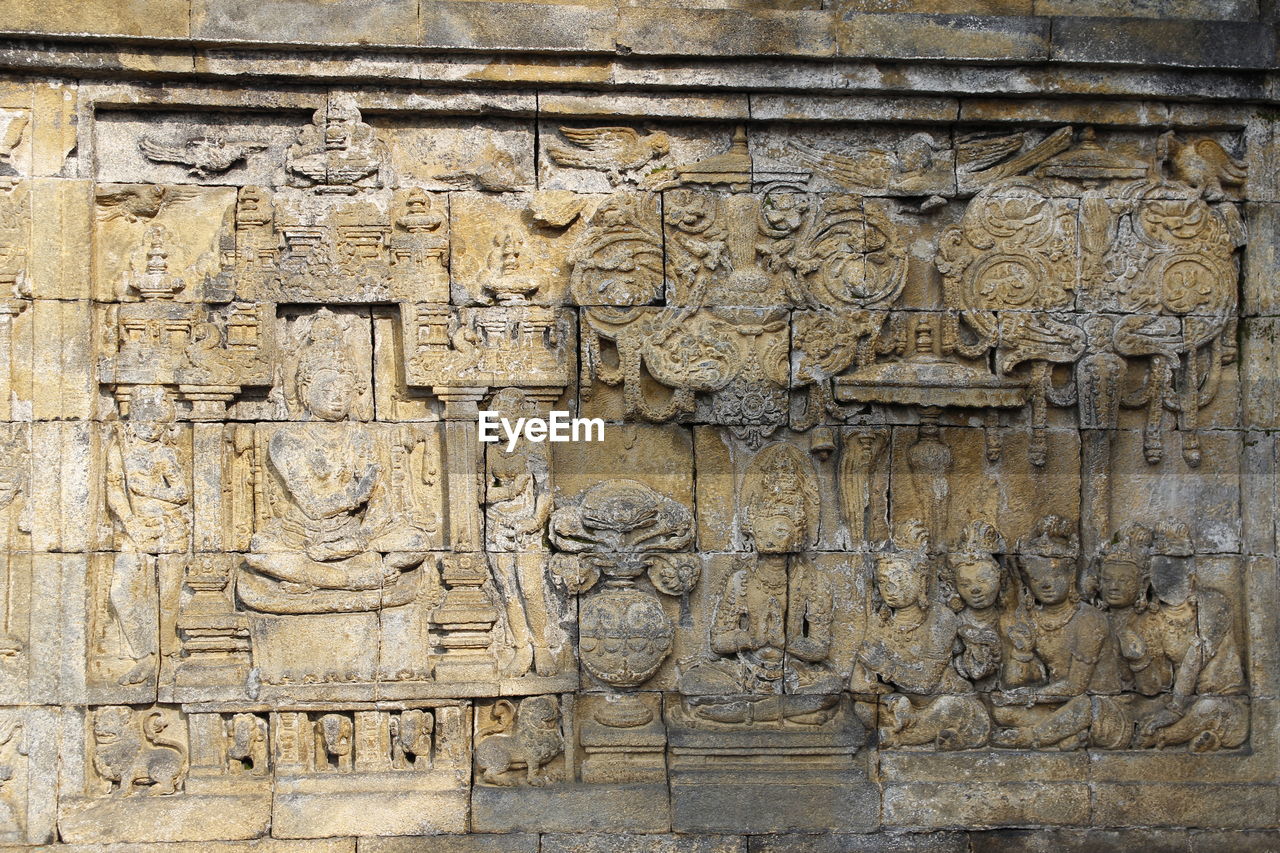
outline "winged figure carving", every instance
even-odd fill
[[[139,140],[139,149],[146,158],[154,162],[176,163],[187,167],[190,175],[202,179],[228,171],[238,162],[245,159],[250,152],[264,150],[267,146],[263,143],[238,140],[233,141],[216,134],[193,136],[178,144],[166,144],[146,135]]]
[[[634,129],[625,127],[577,128],[559,127],[560,132],[569,144],[553,139],[548,142],[547,153],[558,165],[606,172],[611,185],[616,185],[622,182],[625,173],[638,171],[651,161],[668,153],[670,149],[670,137],[661,131],[642,134]]]

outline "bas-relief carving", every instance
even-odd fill
[[[1133,430],[1153,471],[1178,461],[1196,476],[1220,464],[1197,437],[1233,370],[1242,167],[1217,140],[1151,136],[1120,145],[1085,131],[829,135],[722,128],[693,158],[679,133],[622,127],[542,127],[545,167],[565,186],[594,173],[609,193],[530,188],[515,142],[439,168],[405,159],[432,149],[397,122],[368,123],[352,101],[331,99],[284,151],[232,133],[138,141],[145,156],[186,167],[197,181],[275,157],[277,178],[238,188],[98,187],[99,384],[114,407],[100,483],[115,542],[92,562],[90,685],[99,704],[86,716],[86,782],[71,812],[93,814],[95,798],[164,802],[275,784],[274,825],[303,838],[353,824],[373,834],[465,826],[468,788],[479,824],[508,827],[497,804],[531,802],[530,820],[565,820],[533,788],[588,798],[661,788],[659,823],[736,802],[789,804],[797,772],[864,802],[875,796],[864,765],[870,751],[1237,750],[1250,742],[1240,561],[1192,533],[1193,507],[1146,513],[1112,499],[1117,434]],[[608,417],[635,469],[574,464],[587,458],[539,444],[479,445],[474,427],[478,407],[521,418],[565,406]],[[747,794],[722,782],[743,749],[756,752]],[[404,807],[347,818],[371,792],[406,797]],[[420,402],[409,420],[388,404],[383,376]],[[692,464],[666,457],[665,429],[694,443]]]

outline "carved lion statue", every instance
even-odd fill
[[[92,764],[97,773],[111,784],[112,792],[124,796],[135,794],[140,786],[149,786],[151,795],[167,795],[176,793],[184,781],[187,763],[186,749],[179,743],[160,738],[168,724],[159,711],[149,712],[137,723],[130,708],[118,706],[100,708],[93,716],[94,755]]]
[[[494,785],[510,785],[515,783],[503,775],[509,771],[524,766],[528,785],[544,786],[552,780],[540,770],[564,750],[564,741],[560,728],[560,715],[558,702],[554,696],[535,696],[522,699],[516,709],[509,701],[503,700],[495,704],[494,717],[500,720],[502,733],[493,734],[480,742],[476,749],[476,762],[484,782]]]

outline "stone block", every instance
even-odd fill
[[[1076,851],[1083,853],[1094,851],[1123,849],[1132,845],[1157,853],[1177,853],[1186,849],[1187,838],[1185,830],[1147,830],[1135,829],[1113,830],[1072,829],[1068,830],[1002,830],[979,832],[970,834],[971,849],[976,853],[1005,853],[1009,851],[1025,851],[1029,853],[1040,853],[1044,851]]]
[[[754,836],[749,839],[749,853],[969,853],[969,837],[960,832],[932,832],[910,833],[877,832],[866,834],[779,834]]]
[[[637,853],[746,853],[746,839],[729,835],[717,835],[682,833],[674,835],[660,834],[562,834],[550,833],[542,836],[542,853],[621,853],[625,851]]]
[[[424,46],[486,50],[515,50],[587,52],[612,52],[615,48],[617,14],[614,9],[588,5],[567,5],[531,2],[461,2],[446,0],[422,5],[420,16],[420,44]]]
[[[539,835],[512,833],[508,834],[437,835],[428,837],[368,837],[360,839],[357,853],[426,853],[431,850],[440,853],[539,853]]]
[[[1023,779],[1017,782],[909,782],[885,785],[883,802],[885,827],[977,827],[1029,823],[1052,826],[1081,824],[1090,821],[1090,789],[1085,783],[1049,783]]]
[[[1275,826],[1280,814],[1275,787],[1267,784],[1237,785],[1203,785],[1192,782],[1176,783],[1151,782],[1123,784],[1098,783],[1095,787],[1095,797],[1089,819],[1100,824],[1148,823],[1153,815],[1164,813],[1171,808],[1177,809],[1183,821],[1199,827],[1229,829],[1269,828]]]
[[[16,33],[83,34],[157,38],[185,38],[190,36],[188,3],[171,3],[166,0],[132,0],[122,3],[111,0],[92,0],[92,2],[58,2],[50,4],[20,2],[9,5],[4,30]]]
[[[1244,212],[1250,228],[1250,240],[1245,250],[1242,267],[1242,312],[1246,318],[1255,315],[1271,316],[1280,313],[1280,291],[1275,284],[1275,272],[1280,266],[1280,258],[1277,254],[1277,241],[1280,237],[1280,206],[1270,203],[1246,203]],[[1250,328],[1246,322],[1246,335]]]
[[[1049,24],[1047,19],[1035,17],[929,14],[875,14],[845,10],[837,27],[838,55],[842,57],[877,59],[928,59],[996,61],[1031,61],[1049,58]]]
[[[636,55],[667,55],[754,56],[765,55],[826,57],[836,54],[835,19],[830,11],[747,11],[710,9],[634,8],[623,7],[619,18],[617,41],[619,50]]]
[[[216,41],[248,41],[284,44],[296,42],[318,44],[405,45],[416,43],[418,34],[417,4],[411,0],[326,0],[320,3],[300,3],[295,0],[269,0],[260,4],[239,0],[192,0],[192,38]]]
[[[1138,18],[1243,21],[1254,21],[1257,16],[1257,3],[1253,0],[1162,0],[1153,3],[1138,5],[1117,0],[1036,0],[1036,13],[1042,15],[1082,17],[1133,17]]]
[[[1092,18],[1057,17],[1053,19],[1051,58],[1057,61],[1220,68],[1261,68],[1273,64],[1276,50],[1274,31],[1251,22],[1216,21],[1152,20],[1098,17]]]

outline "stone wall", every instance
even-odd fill
[[[0,672],[0,844],[33,848],[198,851],[733,851],[1272,850],[1280,848],[1280,600],[1276,571],[1277,281],[1276,40],[1270,0],[1007,0],[575,4],[393,0],[8,3],[0,1]],[[481,443],[480,411],[527,419],[562,411],[603,424],[603,441]]]

